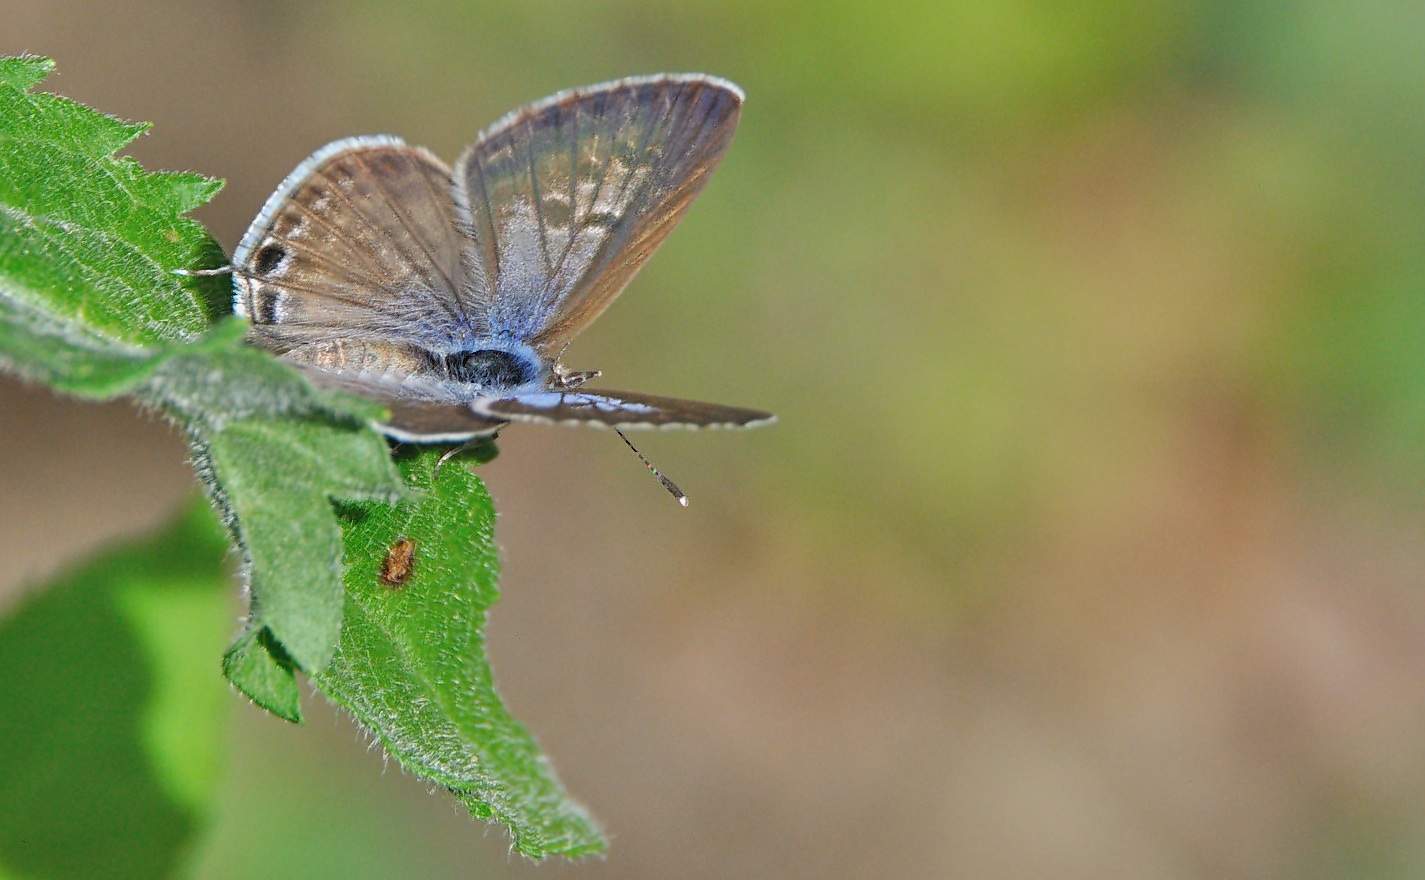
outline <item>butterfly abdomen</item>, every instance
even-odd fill
[[[284,353],[283,357],[297,363],[337,373],[360,375],[379,375],[412,376],[429,375],[435,367],[436,356],[421,347],[399,342],[350,340],[330,340],[297,346]]]

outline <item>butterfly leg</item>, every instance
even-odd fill
[[[438,476],[441,469],[447,461],[459,454],[472,444],[468,441],[467,442],[458,444],[451,447],[440,456],[433,470],[432,477],[434,480]]]
[[[493,441],[497,439],[498,433],[487,436],[477,437],[455,445],[444,452],[438,459],[432,474],[432,480],[438,477],[441,467],[449,460],[467,452],[475,453],[475,464],[484,464],[496,457],[498,453]]]

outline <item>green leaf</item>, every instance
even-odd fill
[[[314,680],[323,693],[350,711],[408,771],[450,789],[476,817],[495,819],[509,827],[515,850],[534,859],[553,853],[572,857],[603,851],[604,839],[586,812],[567,797],[527,730],[510,716],[499,701],[483,644],[487,610],[496,599],[498,562],[493,540],[494,510],[481,481],[463,467],[449,464],[437,469],[438,450],[425,449],[402,456],[398,464],[409,482],[426,490],[418,499],[391,506],[373,503],[344,507],[347,603],[339,650],[331,665]],[[383,580],[391,553],[400,561],[403,549],[411,549],[408,577]]]
[[[125,393],[174,420],[185,433],[200,478],[242,556],[252,602],[246,631],[224,656],[223,669],[233,686],[279,717],[300,721],[298,667],[367,726],[410,771],[448,788],[476,815],[509,826],[516,850],[531,857],[601,852],[605,842],[585,811],[567,798],[527,731],[510,717],[497,698],[483,645],[484,613],[497,596],[492,507],[481,483],[459,463],[486,461],[496,453],[492,443],[468,451],[437,472],[438,450],[425,450],[394,465],[384,440],[367,426],[383,412],[371,402],[314,388],[293,368],[241,343],[246,323],[226,318],[230,281],[178,276],[172,270],[221,264],[222,250],[184,212],[212,197],[221,183],[194,175],[149,173],[111,154],[145,130],[52,95],[29,92],[54,66],[41,58],[0,59],[0,367],[66,392],[100,400]],[[101,629],[103,699],[71,701],[50,710],[56,719],[90,706],[99,727],[124,719],[137,703],[153,707],[130,731],[147,777],[129,772],[141,813],[157,797],[174,817],[161,827],[133,828],[124,845],[161,862],[187,831],[181,820],[205,797],[208,772],[201,761],[173,762],[162,756],[191,752],[211,731],[185,723],[182,707],[197,693],[179,671],[195,668],[191,651],[164,640],[169,630],[192,628],[202,604],[135,585],[74,630]],[[0,770],[0,793],[17,814],[38,803],[36,836],[0,831],[0,868],[41,876],[85,850],[40,857],[28,848],[36,839],[62,850],[39,779],[68,779],[72,770],[46,742],[82,749],[79,721],[56,733],[22,712],[30,727],[22,741],[40,759],[11,779]],[[392,545],[413,549],[410,571],[381,570]],[[44,643],[32,643],[10,660],[38,669]],[[132,667],[154,670],[149,691],[127,678]],[[17,701],[37,699],[28,692],[0,699],[0,717]],[[135,761],[94,746],[120,770]],[[127,802],[108,792],[96,816]],[[110,876],[127,855],[89,875]],[[56,622],[46,636],[58,642],[65,628]],[[115,642],[118,632],[133,633],[134,644]],[[56,602],[79,600],[61,589]],[[402,475],[425,490],[411,491]]]
[[[27,91],[54,67],[47,59],[0,59],[0,366],[68,393],[99,399],[127,393],[172,417],[186,432],[204,483],[243,553],[252,588],[254,626],[268,628],[295,662],[308,671],[323,669],[335,649],[342,612],[340,535],[331,500],[393,498],[404,489],[383,441],[365,426],[382,411],[370,402],[314,389],[291,367],[241,343],[245,323],[234,319],[211,325],[229,307],[230,279],[179,277],[173,269],[222,264],[222,251],[198,224],[182,214],[216,194],[222,182],[188,174],[147,173],[134,162],[110,155],[147,127],[123,122],[60,97]]]
[[[285,720],[301,724],[300,695],[293,664],[266,627],[250,628],[230,647],[223,660],[223,670],[230,683],[260,707]]]
[[[144,175],[135,164],[109,155],[144,130],[55,96],[25,91],[54,67],[48,59],[0,59],[0,362],[12,371],[74,393],[98,397],[121,392],[153,366],[142,343],[189,338],[207,328],[208,316],[220,313],[225,284],[217,279],[182,279],[168,270],[198,257],[220,258],[221,251],[199,225],[180,214],[218,190],[222,183],[186,175]]]
[[[55,62],[51,59],[39,56],[23,55],[14,57],[0,58],[0,86],[11,86],[24,90],[31,88],[47,77],[55,69]]]
[[[210,436],[194,456],[210,468],[223,492],[223,502],[234,518],[236,532],[250,563],[254,616],[269,628],[299,667],[312,672],[325,668],[335,650],[343,612],[341,533],[330,504],[338,498],[394,498],[401,489],[382,440],[372,433],[313,421],[288,422],[245,418]]]
[[[103,556],[31,595],[0,626],[0,786],[0,872],[33,878],[167,877],[178,866],[210,802],[221,748],[226,697],[210,661],[231,630],[227,543],[206,505],[196,505],[156,538]]]
[[[174,268],[223,264],[222,252],[200,224],[182,215],[215,195],[223,182],[193,174],[145,173],[133,160],[113,158],[112,153],[146,130],[146,125],[126,123],[57,96],[27,91],[37,73],[50,67],[34,59],[8,59],[0,65],[0,282],[9,297],[47,315],[67,319],[115,345],[136,346],[196,337],[226,310],[227,284],[220,278],[184,278],[173,273]]]

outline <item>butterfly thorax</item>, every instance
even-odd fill
[[[451,382],[474,386],[489,394],[518,391],[533,384],[544,385],[542,379],[550,373],[548,364],[524,345],[516,348],[482,347],[449,352],[442,359],[440,368]]]

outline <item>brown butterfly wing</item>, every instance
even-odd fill
[[[762,411],[641,393],[600,389],[596,391],[550,391],[519,395],[503,399],[481,398],[472,402],[471,407],[477,415],[500,421],[551,424],[578,424],[624,430],[662,430],[720,428],[732,429],[756,427],[774,422],[776,416]]]
[[[449,170],[431,154],[390,137],[351,138],[331,144],[302,163],[273,194],[240,243],[233,259],[237,286],[235,310],[253,320],[252,340],[280,354],[297,345],[351,339],[429,342],[478,323],[480,309],[461,300],[461,235],[457,226]]]
[[[455,172],[457,202],[471,238],[465,268],[472,287],[489,300],[489,328],[528,342],[551,358],[611,303],[684,214],[728,148],[739,118],[743,93],[729,82],[702,75],[660,75],[629,79],[559,94],[513,113],[488,130],[458,161]]]

